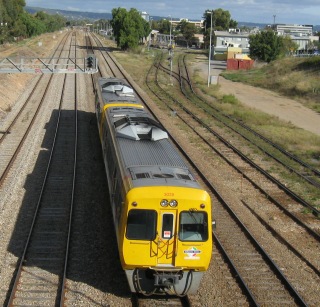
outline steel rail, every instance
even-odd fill
[[[301,197],[293,191],[287,187],[277,179],[264,170],[259,166],[251,160],[244,154],[229,142],[222,137],[196,116],[192,112],[176,99],[171,96],[170,98],[182,108],[185,112],[191,116],[213,134],[226,144],[230,148],[239,155],[247,162],[252,166],[258,170],[265,176],[274,183],[288,195],[305,207],[309,209],[315,216],[320,217],[320,211]],[[161,65],[158,63],[159,67]]]
[[[307,306],[307,305],[301,296],[291,284],[281,271],[281,270],[266,252],[260,244],[256,240],[250,232],[233,211],[227,203],[223,198],[213,186],[201,172],[196,165],[192,160],[185,152],[178,142],[173,138],[171,136],[171,139],[193,168],[197,170],[198,174],[208,187],[213,194],[217,197],[220,202],[226,209],[242,230],[246,235],[250,241],[259,251],[259,252],[263,257],[270,267],[282,282],[285,286],[287,290],[293,297],[299,306]],[[150,87],[149,88],[153,93],[155,95],[160,99],[161,99]],[[249,300],[256,300],[250,297],[249,293]]]
[[[20,258],[19,264],[15,275],[13,284],[7,306],[14,306],[14,301],[16,298],[16,294],[18,290],[18,286],[21,282],[21,278],[24,266],[27,264],[27,254],[29,250],[33,235],[35,234],[35,226],[38,221],[40,213],[42,203],[45,191],[46,185],[49,179],[49,173],[52,166],[52,162],[57,141],[61,118],[62,107],[63,101],[63,95],[61,95],[57,120],[53,140],[47,165],[38,199],[31,224],[25,244],[23,252]],[[69,247],[70,233],[70,229],[71,225],[69,223],[68,228],[66,249]],[[73,206],[74,190],[74,183],[75,177],[72,180],[72,189],[71,194],[72,204]],[[65,275],[62,275],[60,282],[60,294],[62,290],[61,284],[63,284]],[[62,94],[65,90],[67,74],[64,77],[63,89]],[[57,304],[60,300],[62,296],[57,296],[55,304]],[[72,213],[72,209],[69,212],[69,222],[71,221]],[[65,262],[64,269],[68,263],[65,259],[64,264]],[[75,165],[73,165],[73,170],[75,170]],[[68,255],[66,250],[65,257]],[[74,164],[76,161],[74,159]]]
[[[320,171],[314,168],[310,165],[298,157],[289,152],[279,145],[275,143],[269,139],[253,129],[244,123],[237,120],[231,116],[224,113],[210,104],[202,97],[197,94],[193,88],[189,73],[188,68],[185,62],[186,55],[184,54],[183,61],[187,76],[187,78],[182,77],[182,80],[185,80],[188,84],[192,92],[197,98],[216,111],[236,124],[239,125],[253,134],[278,150],[284,155],[297,163],[301,166],[303,166],[312,172],[317,176],[320,177]],[[290,170],[301,176],[311,184],[315,185],[316,187],[320,187],[320,183],[313,180],[309,180],[304,176],[289,166]],[[269,156],[277,160],[277,162],[282,163],[284,162],[278,160],[274,155],[269,154]],[[236,132],[238,130],[233,130]],[[286,166],[288,165],[283,164]]]
[[[10,170],[18,156],[23,145],[32,128],[42,106],[50,84],[53,77],[53,75],[51,75],[44,92],[42,97],[41,97],[39,105],[38,105],[34,114],[28,126],[12,156],[0,177],[0,187],[2,186]],[[35,92],[36,88],[40,84],[41,76],[37,82],[35,86],[29,96],[26,103],[24,105],[12,122],[7,130],[5,135],[1,138],[0,143],[0,145],[8,134],[9,129],[11,129],[18,119],[27,105],[27,103],[31,100],[32,96]],[[60,43],[65,43],[63,39],[67,40],[67,33],[62,40]],[[59,49],[60,44],[54,52],[52,58],[53,58],[55,52]],[[60,55],[61,53],[63,51],[60,51]]]

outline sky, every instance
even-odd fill
[[[229,11],[232,19],[238,22],[244,22],[263,23],[267,24],[278,23],[308,25],[320,25],[320,0],[222,0],[217,1],[201,0],[158,0],[154,1],[150,0],[125,0],[121,1],[105,0],[56,0],[52,1],[38,0],[26,0],[26,6],[65,10],[105,13],[111,13],[112,9],[120,7],[127,9],[134,8],[140,11],[146,12],[151,16],[157,16],[188,19],[193,20],[200,20],[206,10],[214,10],[219,8]]]

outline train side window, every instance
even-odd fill
[[[106,122],[102,127],[104,127],[101,129],[103,129],[102,131],[103,135],[103,139],[102,143],[104,147],[105,150],[107,150],[108,144],[108,130],[106,126]],[[99,122],[100,124],[100,119]]]
[[[152,210],[145,210],[133,209],[129,211],[128,215],[126,235],[127,239],[138,240],[147,240],[151,241],[155,239],[156,231],[156,223],[157,215],[156,211]]]
[[[113,194],[112,196],[114,197],[116,193],[117,181],[118,181],[117,176],[117,170],[118,169],[114,168],[112,176],[112,194]]]
[[[113,174],[115,166],[115,164],[113,160],[113,156],[112,147],[111,139],[109,138],[108,137],[106,141],[107,145],[106,152],[107,162],[108,166],[109,178],[111,178],[112,181],[113,179]]]
[[[206,212],[184,211],[180,213],[179,232],[179,237],[180,241],[208,241],[208,217]]]
[[[101,111],[101,107],[98,94],[96,93],[95,97],[96,107],[96,112],[98,115],[97,114],[98,120],[99,124],[101,120],[101,115],[102,115]]]

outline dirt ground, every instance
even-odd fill
[[[15,63],[20,63],[20,57],[27,57],[31,58],[44,57],[48,57],[51,52],[56,45],[58,41],[63,35],[63,31],[57,31],[56,33],[44,34],[32,39],[27,40],[21,44],[12,44],[0,45],[0,61],[6,58],[13,59]],[[13,106],[30,82],[31,79],[38,76],[34,74],[18,73],[0,73],[0,119],[4,118],[8,112],[12,109]]]
[[[225,67],[220,63],[213,61],[211,68],[211,74],[213,82],[216,82],[220,87],[220,91],[224,94],[229,94],[233,95],[242,103],[250,107],[258,109],[264,112],[277,117],[282,120],[320,136],[320,114],[317,113],[305,107],[295,100],[289,99],[271,91],[227,80],[219,75]],[[201,62],[196,64],[195,69],[201,72],[201,76],[208,81],[208,63]]]

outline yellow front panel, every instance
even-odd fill
[[[144,267],[155,266],[157,263],[157,259],[156,255],[157,251],[157,245],[153,242],[147,241],[129,240],[125,240],[123,247],[124,247],[123,254],[122,264],[125,269],[132,269],[138,267]]]
[[[212,240],[210,235],[210,239],[208,241],[199,243],[199,242],[188,243],[179,241],[177,250],[176,265],[183,267],[191,267],[196,270],[203,271],[207,270],[211,259],[212,251]]]
[[[193,268],[197,270],[205,270],[209,265],[212,253],[211,220],[211,201],[207,192],[197,189],[178,187],[142,187],[133,189],[128,193],[122,219],[122,226],[120,237],[123,238],[120,249],[121,261],[124,269],[130,269],[138,267],[161,267],[170,266],[188,268]],[[179,224],[179,218],[181,211],[188,211],[188,210],[196,212],[207,212],[209,237],[205,242],[183,242],[178,239]],[[156,233],[153,240],[126,239],[126,229],[128,213],[130,209],[139,210],[150,210],[156,213]],[[173,230],[163,228],[163,214],[172,214],[173,218]],[[177,207],[173,208],[169,206],[164,208],[160,206],[160,202],[164,199],[170,200],[174,199],[178,201]]]

